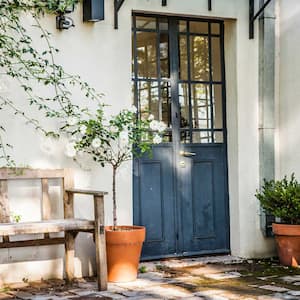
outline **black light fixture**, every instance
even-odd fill
[[[83,0],[83,21],[86,22],[95,22],[99,21],[104,20],[104,0]]]
[[[73,12],[75,8],[74,4],[66,7],[64,7],[65,5],[65,0],[58,0],[58,4],[60,8],[60,5],[63,9],[60,11],[61,10],[57,10],[56,23],[56,28],[61,30],[62,29],[68,29],[75,26],[72,18],[65,16],[65,14],[68,14]]]

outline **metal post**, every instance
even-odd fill
[[[208,10],[211,11],[212,9],[212,0],[208,0]]]

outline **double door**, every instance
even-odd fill
[[[229,229],[226,138],[224,42],[224,25],[222,21],[188,19],[171,17],[149,16],[133,14],[132,55],[133,92],[140,118],[147,118],[151,115],[157,120],[165,122],[168,127],[161,144],[154,146],[152,154],[134,159],[134,223],[146,226],[147,236],[142,255],[145,259],[162,257],[229,252]]]

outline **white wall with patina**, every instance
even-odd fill
[[[282,178],[285,174],[289,176],[294,171],[296,176],[300,180],[300,154],[299,150],[300,144],[300,138],[299,134],[300,122],[299,114],[300,110],[300,87],[299,83],[300,73],[300,58],[299,54],[300,44],[300,3],[296,0],[290,0],[288,1],[279,1],[280,5],[280,53],[280,70],[279,90],[280,108],[279,112],[280,130],[280,149],[279,153],[280,161],[280,167],[278,177]]]
[[[248,40],[248,1],[232,0],[213,1],[213,10],[209,13],[206,0],[190,0],[186,1],[168,0],[168,7],[161,7],[161,0],[126,0],[119,13],[119,30],[113,30],[113,1],[105,0],[105,21],[94,23],[82,23],[82,9],[80,4],[71,16],[77,26],[66,31],[56,31],[54,17],[46,17],[41,21],[49,31],[53,32],[52,43],[61,50],[57,57],[58,62],[65,66],[68,72],[79,74],[94,87],[105,94],[103,100],[111,106],[111,112],[116,111],[131,104],[131,17],[132,11],[156,12],[162,14],[168,14],[204,17],[214,17],[225,19],[225,43],[227,95],[228,158],[231,241],[231,250],[233,255],[244,257],[265,256],[273,253],[273,243],[264,238],[260,230],[259,217],[259,207],[254,195],[259,183],[258,138],[258,39]],[[71,167],[75,169],[75,183],[77,187],[111,191],[110,168],[92,167],[90,171],[81,169],[63,154],[63,143],[53,143],[43,138],[15,116],[7,113],[5,122],[10,129],[8,139],[15,147],[13,153],[18,163],[41,168],[50,168]],[[24,277],[31,280],[50,277],[61,277],[63,268],[63,246],[53,246],[49,247],[0,250],[0,281],[20,281]],[[132,223],[132,191],[131,166],[129,162],[120,172],[118,187],[119,221],[124,224]],[[76,244],[76,272],[78,276],[91,274],[95,268],[92,239],[81,234]],[[92,216],[92,201],[83,197],[76,200],[76,212],[77,216]],[[23,97],[10,82],[5,82],[5,93],[19,97],[21,106]],[[111,223],[111,194],[105,199],[107,224]],[[288,135],[286,139],[293,144],[297,142]],[[288,97],[287,101],[296,102],[296,97]],[[81,103],[82,99],[75,96],[75,101]],[[291,110],[291,118],[296,110]],[[295,131],[297,125],[292,125]],[[292,151],[290,147],[287,151]],[[27,214],[26,210],[22,213]]]

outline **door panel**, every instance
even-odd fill
[[[160,257],[176,252],[175,220],[174,199],[174,180],[172,166],[173,151],[171,146],[158,146],[153,149],[152,157],[150,159],[147,155],[141,159],[135,159],[134,164],[134,187],[135,203],[134,224],[143,224],[147,229],[146,240],[143,249],[142,255],[145,257]]]
[[[185,162],[185,166],[181,170],[182,184],[180,188],[181,208],[181,217],[184,221],[182,225],[183,247],[183,251],[187,253],[202,252],[210,253],[210,250],[225,252],[229,250],[228,233],[228,227],[225,226],[228,217],[227,204],[226,180],[224,180],[224,175],[225,166],[223,162],[223,157],[224,147],[221,145],[210,145],[200,147],[194,146],[185,146],[183,150],[187,153],[196,153],[191,157],[182,157],[181,160]]]

